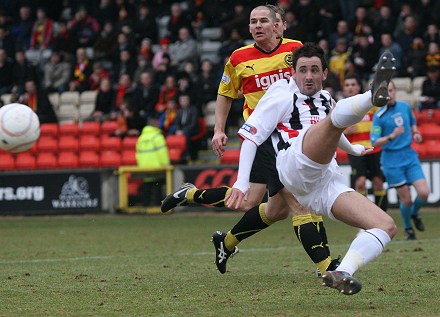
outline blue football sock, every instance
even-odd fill
[[[426,201],[422,200],[419,196],[417,196],[413,203],[411,207],[411,216],[418,216],[420,208],[424,205],[425,205]]]
[[[400,202],[399,206],[401,214],[404,224],[404,228],[407,229],[412,228],[411,221],[411,206],[407,206]]]

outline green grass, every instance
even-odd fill
[[[280,222],[240,244],[240,253],[228,262],[228,273],[222,275],[215,269],[213,247],[209,240],[213,230],[220,229],[226,231],[240,218],[240,213],[177,213],[172,215],[140,216],[16,217],[0,218],[0,316],[265,316],[440,316],[440,308],[438,304],[440,217],[438,210],[425,210],[422,215],[427,227],[427,232],[417,233],[419,240],[408,242],[404,240],[399,213],[390,212],[400,227],[398,235],[386,248],[380,258],[358,271],[356,276],[363,284],[362,292],[353,296],[345,296],[332,289],[321,286],[314,274],[314,267],[294,235],[290,220]],[[326,224],[333,255],[344,254],[357,231],[345,225],[326,220]]]

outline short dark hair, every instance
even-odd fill
[[[283,24],[286,20],[286,14],[285,10],[277,5],[266,4],[265,6],[267,7],[276,13],[278,13],[281,17],[281,22],[283,22]]]
[[[302,57],[306,57],[309,58],[314,57],[318,57],[321,61],[322,65],[322,69],[323,71],[328,68],[327,62],[325,58],[325,54],[322,48],[318,45],[314,43],[310,42],[306,42],[303,46],[293,51],[292,65],[293,69],[296,69],[298,59]]]
[[[361,80],[359,76],[355,73],[349,73],[344,76],[344,83],[345,81],[345,80],[350,79],[355,79],[357,83],[361,88],[361,92],[363,89],[363,85]]]

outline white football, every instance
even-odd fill
[[[25,105],[17,103],[10,104],[7,104],[0,108],[0,148],[12,152],[20,152],[25,151],[32,147],[39,137],[40,133],[40,125],[38,117],[34,111],[29,107]]]

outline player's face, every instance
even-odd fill
[[[388,92],[390,99],[387,103],[387,104],[394,105],[396,101],[396,89],[393,83],[391,81],[388,86]]]
[[[293,71],[293,76],[301,93],[308,96],[312,96],[317,92],[322,89],[322,85],[327,76],[328,70],[323,71],[321,61],[318,57],[314,56],[315,57],[302,57],[298,59],[296,67]]]
[[[361,88],[356,79],[352,78],[348,79],[347,78],[344,82],[343,93],[345,97],[350,97],[360,93],[361,89]]]
[[[282,38],[284,30],[286,30],[287,26],[286,22],[284,22],[283,24],[281,15],[278,13],[276,13],[276,22],[278,23],[277,32],[277,37],[278,37]]]
[[[258,43],[263,43],[271,40],[277,33],[278,24],[272,19],[272,15],[268,9],[261,8],[261,9],[258,8],[251,11],[250,18],[249,30],[252,35],[253,39]]]

